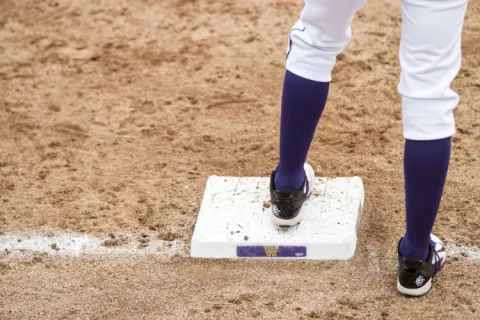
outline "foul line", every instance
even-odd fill
[[[184,242],[180,240],[166,241],[158,239],[141,242],[135,239],[133,235],[120,237],[115,239],[94,237],[86,234],[66,233],[53,235],[37,234],[8,234],[0,235],[0,258],[19,260],[26,259],[37,256],[54,257],[90,257],[99,259],[103,258],[120,257],[145,256],[150,255],[163,258],[167,258],[179,255],[186,256],[187,252]],[[469,246],[459,245],[453,241],[449,241],[446,245],[448,259],[455,258],[455,260],[469,261],[480,262],[480,248],[476,246]],[[380,270],[380,266],[375,246],[368,244],[367,249],[369,261],[369,270],[377,272]]]
[[[368,257],[368,268],[369,272],[376,273],[380,273],[380,265],[375,247],[375,246],[371,244],[367,244],[366,249],[367,247]]]
[[[451,241],[446,244],[447,254],[447,259],[453,257],[459,260],[478,261],[480,261],[480,248],[476,246],[460,246],[455,243],[456,242]]]
[[[172,241],[154,240],[145,241],[141,243],[132,236],[126,236],[114,238],[100,238],[83,234],[63,233],[49,236],[44,234],[21,235],[13,234],[0,235],[0,258],[13,259],[25,259],[40,255],[48,257],[85,257],[102,258],[152,255],[165,258],[185,254],[185,245],[183,241],[176,240]]]

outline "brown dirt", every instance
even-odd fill
[[[108,234],[158,232],[159,236],[189,241],[208,175],[266,176],[277,160],[279,105],[287,33],[300,13],[302,1],[167,0],[161,1],[103,0],[35,0],[1,0],[0,13],[0,232],[83,232],[108,238]],[[477,319],[480,311],[477,264],[463,260],[450,262],[429,297],[415,300],[403,298],[395,293],[395,244],[403,229],[402,148],[400,98],[396,91],[399,69],[397,54],[400,31],[399,4],[397,0],[372,0],[354,22],[355,39],[339,59],[329,102],[309,158],[324,176],[360,175],[365,181],[368,207],[362,222],[357,256],[349,262],[299,262],[207,261],[178,258],[160,262],[154,259],[94,261],[38,259],[17,264],[0,262],[0,318],[14,319],[133,318],[159,319],[192,318],[235,318],[406,319],[438,317],[449,319]],[[464,65],[455,85],[463,100],[456,114],[458,126],[448,184],[435,232],[460,244],[479,244],[480,155],[477,147],[480,133],[478,97],[480,85],[480,2],[471,0],[464,35]],[[376,248],[381,272],[372,272],[368,245]]]

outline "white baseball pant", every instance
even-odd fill
[[[399,57],[402,70],[398,90],[402,95],[403,131],[405,139],[416,140],[435,140],[449,137],[455,134],[455,127],[453,111],[458,104],[460,98],[451,88],[451,84],[458,73],[461,65],[461,36],[468,0],[401,0],[402,12],[402,34]],[[331,75],[337,56],[351,40],[351,23],[356,13],[366,4],[367,0],[306,0],[300,19],[294,26],[290,33],[286,69],[295,74],[314,81],[327,82],[331,80]]]

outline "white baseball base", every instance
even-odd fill
[[[224,177],[212,176],[208,180],[201,208],[191,242],[191,256],[202,258],[270,258],[328,260],[346,260],[354,256],[356,247],[357,235],[364,202],[364,189],[362,180],[358,177],[328,179],[317,177],[312,196],[306,201],[302,209],[304,215],[299,225],[287,229],[283,229],[273,224],[270,211],[269,178],[245,177]]]

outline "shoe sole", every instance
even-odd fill
[[[424,295],[428,293],[430,290],[432,286],[432,279],[430,279],[425,285],[420,288],[416,289],[412,289],[406,288],[401,285],[399,281],[397,281],[397,288],[399,292],[405,295],[410,296],[419,297]]]
[[[280,227],[291,227],[297,225],[302,220],[303,216],[303,210],[300,210],[300,212],[295,218],[291,219],[281,219],[275,216],[271,210],[271,213],[272,219],[274,223]],[[307,163],[305,163],[304,168],[307,179],[309,182],[309,190],[306,196],[306,199],[308,199],[312,193],[315,181],[315,174],[313,168]]]

